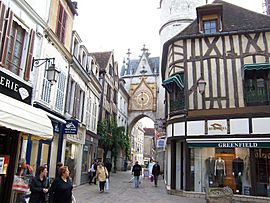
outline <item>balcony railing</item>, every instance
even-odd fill
[[[183,98],[182,99],[176,100],[170,100],[170,112],[178,111],[180,110],[184,110],[185,108],[185,102]]]
[[[268,93],[267,95],[267,91],[262,92],[254,91],[246,91],[245,94],[245,101],[247,106],[252,106],[265,105],[269,105],[270,103],[270,99]]]

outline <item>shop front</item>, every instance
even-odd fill
[[[94,134],[94,133],[87,131],[86,133],[85,144],[83,147],[82,161],[81,178],[81,184],[87,183],[89,180],[89,171],[93,162],[97,155],[97,150],[98,142],[97,135]]]
[[[34,139],[39,140],[48,140],[52,139],[53,133],[52,123],[45,112],[30,105],[31,103],[32,91],[32,87],[20,78],[16,76],[4,69],[0,68],[0,141],[0,203],[9,203],[16,197],[16,193],[13,189],[15,185],[13,181],[17,172],[19,161],[21,157],[23,138],[30,136]]]
[[[66,126],[70,126],[71,122],[76,129],[76,125],[77,125],[77,129],[76,134],[71,134],[71,131],[67,131],[67,129],[65,129],[65,140],[64,138],[65,146],[64,162],[66,166],[67,165],[70,171],[70,176],[72,179],[74,185],[80,185],[81,179],[82,158],[83,150],[83,146],[85,143],[85,127],[79,126],[78,125],[75,120],[68,120],[66,124]]]
[[[194,143],[194,140],[187,145],[190,149],[190,167],[191,191],[200,192],[205,192],[210,187],[223,187],[228,186],[233,190],[234,194],[238,194],[270,197],[270,137],[267,141],[265,138],[256,138],[256,140],[249,140],[245,138],[240,140],[230,140],[230,137],[218,140],[200,140],[200,142]]]
[[[178,190],[199,192],[207,192],[209,188],[226,187],[230,187],[236,195],[244,195],[264,197],[270,197],[270,124],[270,117],[254,117],[250,118],[232,118],[212,120],[202,120],[175,122],[167,126],[167,145],[166,149],[167,163],[167,171],[166,184],[172,190]]]

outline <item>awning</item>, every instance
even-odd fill
[[[270,69],[270,64],[266,63],[262,63],[258,64],[246,64],[244,65],[244,69],[245,71],[254,70],[261,70]]]
[[[181,89],[184,89],[184,84],[182,76],[183,78],[183,74],[177,74],[168,78],[162,82],[162,84],[168,91],[167,85],[173,82],[175,82],[177,86]]]
[[[2,126],[10,129],[19,131],[24,133],[28,133],[38,137],[41,139],[51,139],[53,135],[53,128],[50,120],[47,115],[45,111],[26,104],[22,102],[16,100],[0,93],[0,126]]]

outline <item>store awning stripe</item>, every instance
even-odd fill
[[[245,71],[258,70],[263,70],[270,69],[270,64],[266,63],[263,63],[259,64],[246,64],[244,65],[244,69]]]
[[[53,135],[53,129],[51,121],[48,117],[45,111],[26,104],[24,103],[2,94],[0,94],[0,126],[2,126],[10,129],[19,131],[24,133],[28,133],[40,137],[40,139],[51,139]]]
[[[165,86],[173,82],[175,82],[177,86],[181,89],[185,88],[184,87],[184,83],[183,80],[179,74],[172,76],[167,79],[163,81],[162,85]]]

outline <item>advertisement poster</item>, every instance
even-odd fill
[[[9,161],[9,155],[0,155],[0,174],[6,174],[7,172],[8,165]]]

